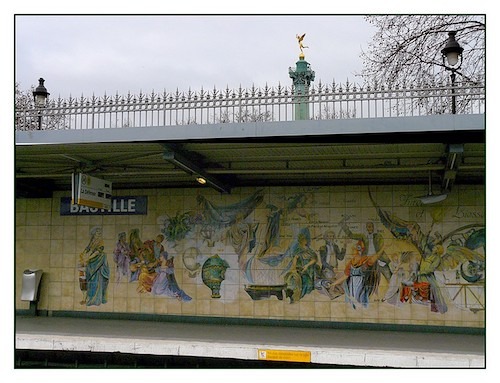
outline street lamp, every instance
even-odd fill
[[[36,109],[37,108],[42,108],[46,105],[46,101],[50,93],[47,92],[47,90],[44,85],[44,79],[40,77],[38,86],[33,93],[34,101]],[[40,130],[41,129],[42,121],[42,117],[40,109],[38,112],[38,128],[36,129]]]
[[[463,49],[455,39],[456,31],[449,31],[448,34],[448,38],[445,46],[441,51],[443,62],[445,69],[451,71],[452,97],[452,114],[456,114],[455,86],[456,72],[462,65],[462,55]]]

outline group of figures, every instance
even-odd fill
[[[483,224],[472,224],[457,228],[444,236],[438,232],[433,232],[433,226],[438,222],[434,219],[428,232],[424,233],[419,224],[413,221],[405,221],[380,208],[369,194],[380,221],[391,236],[391,243],[402,241],[414,250],[397,251],[393,246],[386,246],[383,231],[376,231],[374,222],[367,222],[363,233],[354,233],[347,223],[348,216],[339,223],[345,242],[342,248],[336,243],[334,231],[328,231],[322,235],[325,243],[317,252],[311,248],[311,238],[308,227],[301,229],[296,239],[282,255],[273,259],[288,260],[284,276],[286,292],[292,303],[315,290],[325,293],[333,300],[342,295],[354,307],[367,307],[374,295],[378,301],[397,306],[407,303],[427,304],[432,312],[444,313],[448,311],[447,301],[441,289],[442,284],[437,277],[451,271],[456,274],[457,280],[465,279],[465,285],[484,281],[485,261],[485,229]],[[353,243],[350,255],[346,257],[346,243]],[[386,287],[382,294],[380,287],[383,278]],[[345,259],[343,270],[339,270],[339,263]]]
[[[164,235],[160,234],[153,240],[141,241],[138,229],[132,229],[129,235],[129,242],[127,242],[126,233],[122,231],[118,236],[118,240],[113,254],[113,258],[116,264],[116,278],[118,282],[124,279],[133,282],[137,281],[137,291],[140,293],[150,293],[154,295],[162,295],[175,298],[181,301],[188,301],[192,298],[186,294],[179,286],[176,280],[174,270],[174,260],[165,249],[162,243],[165,240]]]
[[[350,224],[351,216],[344,216],[336,223],[327,224],[323,233],[312,239],[310,229],[315,222],[308,206],[308,192],[301,192],[264,205],[268,213],[266,222],[256,222],[252,214],[264,201],[263,191],[259,190],[237,204],[218,206],[202,196],[198,196],[198,209],[162,219],[159,234],[154,240],[141,241],[138,229],[120,233],[113,254],[116,282],[137,283],[137,292],[169,297],[185,302],[192,299],[178,286],[174,271],[174,256],[180,256],[191,278],[197,277],[201,263],[190,258],[194,253],[204,255],[203,282],[212,289],[212,298],[221,298],[220,286],[227,268],[238,268],[241,278],[253,286],[254,290],[246,289],[252,299],[270,298],[272,289],[282,288],[291,304],[314,292],[327,295],[331,300],[344,298],[353,308],[367,307],[372,300],[398,306],[411,302],[428,306],[432,312],[446,313],[448,308],[441,277],[447,273],[456,273],[457,279],[467,284],[480,284],[484,281],[485,267],[485,226],[481,223],[464,225],[444,235],[434,229],[439,222],[437,215],[431,214],[432,222],[425,232],[417,222],[404,220],[379,207],[369,190],[369,196],[375,210],[374,219],[363,224],[363,230]],[[88,245],[79,257],[80,285],[85,297],[83,304],[92,305],[105,304],[110,272],[104,248],[101,228],[94,228]],[[294,225],[294,238],[282,238],[285,227],[290,228]],[[223,242],[226,250],[219,256],[214,249],[215,242]],[[205,243],[203,247],[192,247],[194,238]],[[173,253],[169,255],[164,246],[165,241]],[[222,270],[217,276],[211,275],[215,269]],[[267,288],[267,295],[259,294]],[[333,228],[339,229],[336,236]],[[395,243],[406,244],[399,247]]]
[[[293,241],[284,249],[280,247],[281,241],[279,237],[281,216],[296,213],[305,217],[303,206],[306,198],[303,193],[289,199],[282,209],[272,205],[263,241],[256,241],[265,244],[246,263],[247,279],[251,281],[250,265],[257,263],[282,269],[285,293],[292,303],[315,291],[326,294],[333,300],[343,295],[346,301],[354,307],[368,307],[370,300],[375,300],[396,306],[408,303],[422,304],[430,307],[431,312],[446,313],[448,309],[446,294],[442,290],[442,279],[450,272],[457,276],[454,283],[447,284],[453,286],[469,286],[476,284],[483,289],[485,265],[485,228],[483,223],[464,225],[444,235],[434,229],[440,221],[444,209],[436,206],[431,211],[432,222],[426,233],[416,221],[406,221],[379,207],[369,190],[369,197],[375,209],[377,220],[384,228],[376,230],[374,221],[366,222],[363,232],[354,232],[348,222],[351,217],[345,217],[336,225],[344,241],[341,247],[332,229],[322,233],[323,246],[314,249],[309,227],[305,226],[298,231]],[[482,308],[484,303],[478,302]]]
[[[141,241],[138,228],[130,231],[128,242],[126,232],[120,232],[113,254],[113,259],[116,267],[115,282],[137,282],[137,293],[148,293],[175,298],[181,301],[188,301],[192,299],[179,286],[175,278],[173,257],[169,256],[163,245],[164,236],[160,234],[153,240]],[[89,306],[107,303],[107,289],[110,277],[110,270],[102,239],[102,231],[100,227],[92,228],[90,243],[80,255],[79,264],[79,274],[80,288],[84,294],[84,298],[81,303]]]

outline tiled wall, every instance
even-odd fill
[[[234,189],[231,195],[222,195],[209,189],[170,189],[117,191],[118,196],[147,196],[147,215],[97,215],[67,216],[60,213],[61,198],[69,193],[57,193],[50,199],[16,199],[16,309],[21,310],[29,308],[29,302],[20,301],[23,269],[32,268],[44,269],[39,309],[53,311],[83,311],[267,319],[479,327],[484,327],[484,255],[485,198],[483,186],[456,185],[447,199],[437,204],[423,205],[415,196],[426,195],[426,186],[390,186],[300,187],[279,187]],[[367,222],[372,222],[376,239],[371,242],[367,238]],[[220,290],[211,288],[208,279],[221,278]],[[121,250],[121,276],[115,255],[117,247]],[[144,260],[143,271],[134,277],[134,269],[141,265]],[[116,245],[121,232],[124,245]],[[217,268],[208,269],[208,263],[217,264]],[[155,248],[153,241],[157,239],[162,243]],[[79,278],[86,274],[86,286]]]

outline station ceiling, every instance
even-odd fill
[[[201,173],[230,193],[234,188],[252,186],[285,186],[387,184],[428,184],[429,174],[437,190],[449,175],[446,171],[450,164],[450,142],[457,142],[457,137],[435,137],[429,142],[422,137],[408,136],[402,139],[388,135],[369,139],[352,138],[334,139],[316,138],[312,139],[298,138],[291,140],[201,140],[166,142],[76,143],[67,144],[15,146],[16,196],[48,196],[55,190],[71,190],[71,174],[78,171],[111,181],[114,189],[133,189],[187,187],[209,187],[200,185],[195,178]],[[476,184],[485,183],[486,158],[484,134],[478,136],[458,138],[459,155],[453,158],[455,162],[450,187],[455,183]]]

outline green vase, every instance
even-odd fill
[[[225,277],[225,273],[228,267],[229,269],[229,264],[224,260],[217,254],[205,260],[202,269],[202,279],[204,284],[211,289],[212,293],[211,298],[221,298],[220,291],[221,284]]]

